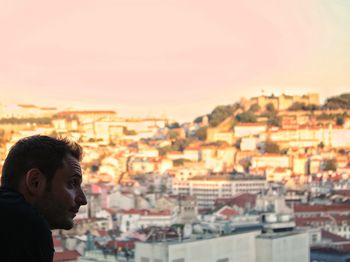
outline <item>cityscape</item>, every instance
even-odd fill
[[[7,256],[30,257],[29,253],[55,261],[146,262],[350,262],[350,0],[199,1],[195,0],[87,0],[33,1],[0,0],[0,168],[2,181],[0,195],[1,239],[0,260],[5,262]],[[8,154],[19,139],[42,134],[33,138],[68,144],[66,137],[76,148],[55,164],[49,164],[48,151],[36,149],[45,165],[53,168],[63,163],[59,183],[47,183],[52,172],[32,164],[37,155],[26,148],[22,151],[31,170],[24,175],[35,179],[30,183],[8,167]],[[35,223],[32,228],[29,216],[16,212],[28,204]],[[66,192],[65,176],[74,177],[70,192]],[[31,241],[42,229],[43,235],[40,241]],[[51,184],[58,185],[58,194],[51,192]],[[24,162],[12,162],[15,167],[26,166]],[[16,183],[27,186],[17,192]],[[26,234],[20,225],[31,230],[32,234]],[[13,196],[20,200],[13,206]]]
[[[3,104],[0,111],[1,159],[2,163],[11,146],[19,139],[32,135],[40,134],[58,137],[67,137],[79,143],[85,149],[82,164],[84,180],[83,185],[89,204],[81,207],[72,230],[53,230],[55,253],[54,261],[245,261],[249,262],[286,261],[350,261],[350,94],[334,95],[321,104],[318,93],[309,93],[301,95],[265,95],[243,98],[230,105],[219,105],[208,114],[201,115],[190,122],[181,123],[164,118],[128,118],[120,116],[114,110],[78,111],[63,111],[57,108],[28,104]]]

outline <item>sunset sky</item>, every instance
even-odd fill
[[[0,103],[32,103],[42,106],[70,107],[76,109],[114,109],[122,116],[166,116],[182,121],[192,120],[197,116],[208,113],[217,105],[234,103],[242,96],[248,97],[272,93],[302,94],[308,92],[319,92],[322,98],[350,91],[350,0],[284,0],[248,1],[224,0],[220,1],[168,0],[82,0],[38,1],[0,0]]]

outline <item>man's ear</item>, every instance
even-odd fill
[[[25,175],[25,185],[29,193],[33,196],[35,196],[39,194],[45,189],[46,183],[46,179],[43,173],[37,168],[31,168]]]

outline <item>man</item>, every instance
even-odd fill
[[[4,163],[2,172],[0,194],[0,261],[12,262],[19,261],[23,262],[34,261],[38,262],[45,261],[52,261],[54,252],[51,229],[71,229],[73,225],[73,220],[81,205],[86,205],[87,201],[81,187],[82,179],[82,172],[79,162],[82,156],[82,148],[77,144],[64,139],[57,139],[46,136],[36,135],[19,140],[11,149]]]

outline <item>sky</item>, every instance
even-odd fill
[[[231,104],[238,101],[240,97],[253,97],[263,94],[282,94],[297,95],[317,91],[322,99],[350,91],[350,0],[249,0],[245,1],[229,0],[210,1],[206,0],[66,0],[55,1],[39,0],[0,0],[0,103],[26,103],[42,106],[55,106],[63,109],[95,109],[116,110],[120,116],[155,117],[165,116],[180,121],[192,121],[195,117],[209,113],[218,105]]]

